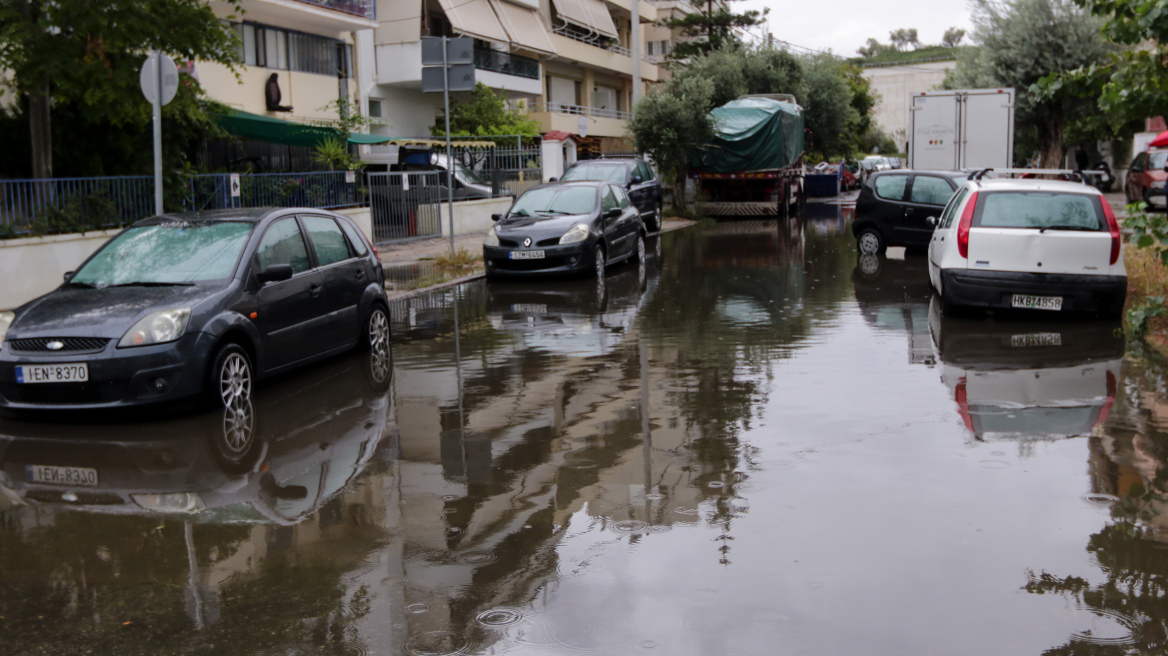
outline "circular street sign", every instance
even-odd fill
[[[588,122],[585,116],[580,116],[578,120],[578,126],[577,124],[578,132],[579,136],[583,137],[587,137],[588,127]]]
[[[178,72],[176,64],[170,57],[160,53],[155,52],[150,54],[143,64],[140,74],[140,83],[143,94],[152,105],[155,101],[159,81],[158,68],[158,62],[161,57],[161,85],[162,89],[161,104],[166,105],[175,97],[178,86]]]

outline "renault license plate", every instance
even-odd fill
[[[25,465],[26,481],[35,483],[81,487],[94,487],[98,485],[98,474],[96,469],[84,467],[50,466],[38,465]]]
[[[537,259],[545,259],[545,251],[541,250],[535,250],[533,251],[511,251],[509,254],[510,259],[514,260]]]
[[[1045,296],[1021,295],[1016,294],[1012,296],[1012,307],[1017,308],[1048,310],[1061,310],[1062,302],[1062,297]]]
[[[63,363],[50,365],[24,365],[15,367],[17,382],[21,384],[42,383],[85,382],[89,380],[87,363]]]

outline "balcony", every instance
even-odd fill
[[[602,36],[584,35],[571,26],[558,26],[554,29],[553,40],[560,58],[589,65],[596,68],[632,76],[632,52],[627,48],[615,44],[612,40]],[[644,80],[652,82],[659,80],[658,60],[642,53],[641,73]]]
[[[495,50],[476,48],[474,52],[474,65],[477,70],[499,73],[540,81],[540,64],[538,60]]]
[[[542,131],[562,131],[578,135],[580,120],[586,121],[588,126],[587,130],[590,137],[621,137],[627,134],[626,120],[632,115],[623,111],[558,103],[540,103],[532,106],[529,116],[540,124]]]
[[[372,20],[376,20],[377,16],[376,5],[376,0],[297,0],[300,2],[330,9]]]
[[[327,35],[336,38],[341,38],[349,32],[377,28],[376,0],[250,0],[246,5],[245,19],[252,22],[301,31],[311,34]],[[238,13],[233,6],[218,0],[212,0],[209,4],[216,15],[222,18]]]

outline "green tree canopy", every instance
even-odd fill
[[[503,92],[496,93],[479,81],[472,93],[472,98],[469,102],[452,103],[450,121],[451,134],[485,136],[509,135],[534,136],[539,134],[540,128],[537,122],[527,117],[525,113],[508,107],[506,103],[507,97]],[[431,134],[435,136],[445,136],[445,115],[439,115],[431,129]]]
[[[1094,119],[1100,119],[1096,102],[1067,95],[1053,97],[1036,93],[1030,88],[1046,76],[1104,63],[1114,48],[1104,41],[1100,32],[1101,22],[1088,15],[1069,0],[973,0],[973,41],[980,47],[962,51],[957,67],[943,83],[946,88],[1012,87],[1016,89],[1016,159],[1025,159],[1036,149],[1046,169],[1062,167],[1068,133],[1077,140],[1087,137]]]
[[[741,44],[741,39],[736,35],[737,30],[762,24],[769,9],[761,11],[751,10],[737,14],[728,10],[729,0],[707,0],[701,10],[687,14],[679,18],[669,18],[658,23],[663,26],[680,32],[684,39],[677,42],[668,58],[675,61],[686,60],[696,55],[708,54],[729,45]]]
[[[204,0],[104,0],[100,3],[41,0],[0,0],[0,68],[10,71],[10,89],[25,98],[25,115],[28,119],[34,175],[43,178],[52,176],[52,144],[51,113],[72,106],[115,129],[149,122],[151,110],[139,91],[139,70],[149,50],[159,50],[181,61],[208,61],[233,66],[238,62],[237,37],[213,12]],[[181,103],[166,109],[171,115],[184,111],[192,120],[205,120],[205,107],[199,103]],[[238,11],[240,0],[223,0],[225,4]],[[200,89],[187,83],[188,90],[198,93]]]

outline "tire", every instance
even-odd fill
[[[879,255],[883,254],[887,248],[884,240],[879,231],[873,228],[865,228],[857,237],[857,247],[860,253],[864,254]]]
[[[637,234],[637,242],[632,257],[633,261],[638,263],[646,261],[646,255],[645,238],[643,234]]]
[[[248,352],[238,344],[229,342],[220,346],[212,360],[212,365],[208,372],[206,391],[213,406],[220,409],[237,408],[251,401],[254,378],[254,371]]]
[[[359,343],[360,347],[367,350],[374,350],[380,352],[385,352],[389,350],[389,341],[391,337],[391,327],[388,313],[384,306],[379,303],[374,303],[362,324],[362,331]]]
[[[864,276],[870,278],[874,277],[878,275],[882,266],[881,259],[878,255],[865,253],[860,255],[857,262],[857,267],[860,273]]]
[[[605,276],[605,269],[607,262],[606,253],[604,247],[598,244],[594,251],[593,264],[593,271],[598,279],[603,279]]]
[[[651,224],[647,228],[648,231],[653,232],[658,232],[661,230],[663,223],[663,203],[659,200],[656,205],[655,210]]]

